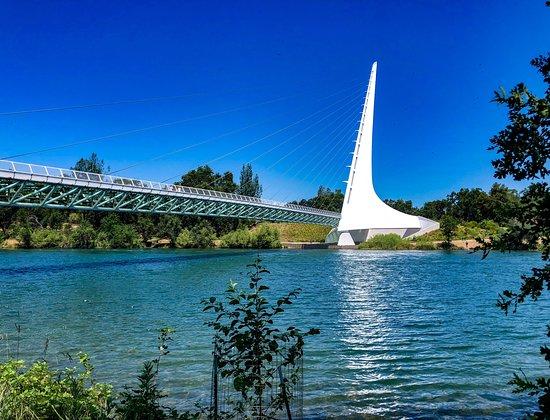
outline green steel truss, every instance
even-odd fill
[[[206,196],[199,194],[185,194],[178,192],[130,187],[123,185],[106,185],[98,183],[72,181],[73,185],[63,179],[47,178],[43,176],[33,176],[12,172],[7,174],[0,171],[0,206],[36,208],[46,208],[143,213],[193,215],[240,218],[258,220],[307,223],[334,226],[338,223],[341,214],[285,204],[277,204],[257,199],[257,202],[244,202],[234,199]]]

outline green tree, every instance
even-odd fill
[[[184,174],[176,184],[190,187],[214,190],[224,192],[233,193],[238,189],[233,179],[233,174],[227,170],[223,175],[214,171],[209,165],[203,165]]]
[[[452,246],[451,242],[456,232],[459,223],[457,219],[451,215],[444,215],[440,221],[440,227],[444,240],[443,247],[448,249]]]
[[[413,215],[417,215],[419,211],[413,204],[411,200],[407,200],[399,199],[395,200],[388,199],[384,200],[384,202],[391,207],[399,211],[409,214]]]
[[[101,174],[110,170],[109,166],[106,166],[103,160],[99,158],[94,151],[88,158],[80,158],[76,163],[71,169],[79,171],[97,173]]]
[[[157,232],[159,236],[165,238],[170,238],[172,246],[174,246],[177,238],[182,228],[182,223],[180,217],[175,215],[162,215],[158,223],[157,228]]]
[[[251,164],[247,163],[242,167],[240,175],[240,180],[239,185],[236,192],[241,195],[253,197],[261,197],[262,193],[262,187],[259,181],[258,175],[253,173]]]
[[[507,108],[507,126],[491,138],[491,149],[497,152],[498,158],[492,162],[497,178],[511,177],[517,181],[531,181],[530,185],[523,194],[517,208],[514,212],[516,221],[502,235],[490,239],[484,245],[484,258],[490,249],[507,250],[525,245],[534,246],[539,245],[544,266],[532,268],[531,273],[521,276],[522,282],[518,291],[506,290],[500,294],[497,304],[507,315],[511,309],[514,313],[520,305],[528,299],[535,301],[542,295],[543,291],[550,289],[550,264],[548,263],[550,250],[550,189],[546,180],[549,173],[548,160],[550,156],[550,53],[532,59],[531,63],[542,76],[546,87],[542,96],[538,96],[523,83],[518,84],[507,92],[502,88],[495,93],[494,102]],[[527,392],[538,397],[539,411],[534,414],[538,418],[550,418],[550,377],[541,376],[534,380],[516,374],[511,382],[515,387],[515,392]],[[550,363],[550,348],[544,344],[539,352]],[[547,329],[547,336],[550,336],[550,325]]]
[[[295,201],[291,203],[325,210],[339,212],[341,211],[344,199],[344,195],[340,189],[337,189],[333,191],[326,187],[320,186],[315,197],[308,199],[303,199],[299,201]]]
[[[435,200],[426,202],[419,210],[419,215],[427,218],[435,220],[440,220],[448,212],[450,204],[447,199],[442,199],[440,200]]]

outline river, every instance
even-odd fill
[[[305,251],[278,250],[259,253],[271,273],[267,278],[275,296],[299,287],[304,291],[285,315],[285,321],[303,328],[318,327],[322,334],[310,338],[305,347],[304,407],[307,417],[370,415],[434,418],[444,416],[499,417],[517,418],[533,405],[533,398],[513,394],[507,382],[520,367],[528,374],[546,373],[546,365],[538,354],[538,346],[544,343],[549,300],[524,304],[516,314],[506,316],[494,305],[499,291],[519,286],[519,275],[540,262],[539,253],[491,254],[486,260],[467,252],[409,251],[400,252],[311,250]],[[16,352],[15,322],[21,325],[20,356],[30,361],[42,356],[45,340],[49,340],[46,357],[52,363],[63,363],[62,352],[88,351],[96,368],[96,377],[120,386],[133,381],[142,362],[155,356],[157,328],[168,325],[176,329],[169,355],[164,359],[160,377],[171,401],[190,408],[196,400],[209,400],[211,359],[210,332],[202,323],[209,317],[201,311],[200,299],[222,293],[230,279],[245,284],[242,274],[257,252],[222,250],[194,251],[175,250],[87,251],[68,250],[28,251],[0,251],[0,358]]]

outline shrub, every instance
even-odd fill
[[[302,370],[299,362],[303,355],[304,338],[318,334],[320,330],[313,328],[304,332],[294,326],[283,327],[280,320],[286,309],[298,296],[301,290],[296,289],[272,302],[268,301],[269,288],[263,280],[263,276],[270,272],[261,265],[261,260],[257,259],[249,267],[248,278],[244,281],[246,288],[239,290],[236,283],[230,283],[223,299],[212,297],[203,300],[204,310],[213,313],[213,319],[205,324],[214,329],[214,360],[221,378],[227,378],[228,382],[240,396],[238,400],[226,396],[223,401],[227,408],[223,418],[255,418],[262,419],[279,418],[284,411],[285,396],[283,387],[276,386],[281,382],[279,367],[286,370],[285,384],[291,387],[295,386],[300,379]],[[281,329],[272,326],[277,324]]]
[[[183,229],[179,234],[176,239],[176,246],[179,248],[191,248],[193,245],[193,239],[191,233],[188,229]]]
[[[142,241],[139,235],[134,228],[128,225],[115,225],[109,239],[109,244],[111,248],[136,248],[142,246]]]
[[[64,236],[62,232],[56,230],[45,228],[40,228],[35,230],[31,233],[30,242],[31,247],[38,248],[49,248],[62,247],[67,244]]]
[[[437,248],[434,244],[433,242],[423,241],[418,241],[415,245],[414,249],[421,250],[436,250]]]
[[[275,229],[279,232],[279,237],[280,241],[289,242],[324,242],[331,229],[330,227],[318,225],[299,223],[267,223],[267,225]]]
[[[208,223],[204,222],[194,226],[190,229],[183,229],[176,239],[176,246],[179,248],[207,248],[212,247],[216,238],[215,231]]]
[[[30,248],[31,246],[31,239],[32,233],[31,229],[27,226],[20,226],[16,231],[16,237],[19,241],[22,248]]]
[[[65,419],[69,420],[86,419],[107,419],[111,397],[111,386],[94,382],[92,377],[93,369],[86,354],[78,354],[78,360],[81,368],[73,367],[58,371],[52,370],[44,360],[33,363],[27,370],[24,362],[15,360],[0,364],[0,419]]]
[[[266,224],[261,224],[252,232],[251,243],[251,247],[261,249],[280,248],[281,244],[279,238],[279,232],[274,228]]]
[[[215,231],[212,226],[205,222],[194,226],[191,230],[191,235],[193,243],[195,248],[209,248],[213,246],[216,239],[216,235]]]
[[[377,235],[360,244],[357,248],[362,249],[389,250],[404,250],[412,248],[411,242],[402,238],[398,235],[394,233],[390,234],[385,234]]]
[[[72,248],[88,249],[94,247],[97,236],[95,229],[89,224],[85,224],[78,227],[71,232],[69,236],[69,243]]]
[[[96,248],[102,249],[106,249],[110,248],[110,244],[109,237],[105,232],[102,231],[97,234],[94,244]]]
[[[249,230],[243,229],[239,229],[228,233],[220,238],[221,242],[220,245],[225,248],[250,248],[252,240],[252,236]]]

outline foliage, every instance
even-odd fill
[[[293,384],[298,382],[300,370],[299,361],[303,355],[304,337],[320,333],[316,328],[303,332],[292,325],[283,330],[274,327],[274,323],[283,314],[285,309],[301,293],[299,288],[280,298],[274,303],[270,303],[265,296],[270,287],[262,283],[263,275],[269,273],[261,264],[261,260],[257,259],[249,266],[248,279],[248,287],[242,290],[237,289],[237,284],[230,283],[223,300],[218,300],[214,297],[203,300],[204,310],[214,312],[215,319],[206,323],[215,331],[214,341],[215,355],[220,377],[232,379],[234,389],[242,395],[242,401],[228,400],[229,412],[224,414],[230,418],[244,418],[246,413],[253,418],[273,418],[283,407],[284,402],[282,392],[266,393],[266,389],[276,389],[279,382],[277,375],[277,366],[288,367],[291,373],[286,380]]]
[[[266,224],[262,223],[253,230],[240,229],[228,233],[220,238],[220,246],[227,248],[246,248],[267,249],[280,248],[281,244],[279,238],[279,232],[270,224]]]
[[[495,94],[494,102],[507,108],[508,123],[505,128],[491,138],[491,149],[497,152],[498,158],[492,162],[497,178],[511,177],[517,181],[528,181],[532,182],[521,197],[519,205],[513,211],[515,219],[504,233],[491,238],[483,244],[484,258],[491,249],[507,250],[525,246],[539,246],[544,266],[532,268],[531,273],[522,276],[522,283],[518,291],[506,290],[499,295],[497,305],[507,314],[511,308],[515,312],[519,305],[528,299],[535,301],[542,295],[543,291],[550,289],[550,266],[549,262],[550,246],[550,189],[546,180],[549,173],[548,160],[550,156],[550,53],[533,59],[531,63],[542,75],[546,88],[543,96],[539,97],[529,90],[525,84],[520,83],[507,92],[503,88]],[[550,418],[550,378],[542,376],[533,381],[516,374],[510,383],[516,386],[516,391],[538,396],[539,411],[534,414],[538,418]],[[540,348],[540,354],[550,363],[550,348],[545,345]],[[546,335],[550,337],[550,326]]]
[[[56,230],[45,228],[34,229],[31,234],[30,243],[31,247],[36,248],[47,248],[64,247],[66,244],[66,239],[62,232]]]
[[[224,235],[220,238],[220,245],[225,248],[250,248],[252,240],[252,235],[250,231],[246,229],[240,229],[228,233]]]
[[[120,395],[120,402],[117,406],[117,412],[123,420],[132,420],[136,419],[151,420],[158,420],[172,418],[178,418],[177,414],[174,410],[162,406],[160,402],[166,395],[160,389],[158,385],[159,368],[162,357],[169,355],[168,344],[172,339],[173,329],[169,327],[165,327],[159,331],[158,342],[158,354],[156,358],[145,362],[138,377],[138,383],[137,387],[131,389],[127,387]]]
[[[207,222],[203,220],[199,224],[195,225],[189,229],[183,229],[176,239],[175,243],[178,248],[209,248],[213,246],[216,236],[214,229]]]
[[[236,191],[239,194],[252,197],[261,197],[262,193],[262,187],[259,181],[258,174],[254,175],[251,164],[247,163],[242,167],[240,175],[240,180],[239,185]]]
[[[377,235],[358,245],[358,249],[383,250],[401,250],[412,249],[412,245],[410,241],[402,238],[398,235],[394,233],[384,234]]]
[[[69,246],[72,248],[89,249],[94,247],[97,236],[95,229],[91,225],[84,223],[71,231],[69,237]]]
[[[78,160],[74,167],[70,168],[77,171],[89,172],[101,174],[110,170],[110,168],[105,166],[104,161],[98,157],[94,151],[89,158],[82,158]]]
[[[304,199],[297,201],[291,203],[315,208],[331,211],[340,212],[342,208],[344,197],[344,195],[340,189],[336,189],[335,191],[332,191],[328,188],[320,186],[315,197],[308,199]]]
[[[279,239],[279,235],[278,231],[269,225],[261,223],[257,228],[253,230],[251,237],[251,247],[258,249],[263,249],[280,248],[281,244]]]
[[[443,236],[444,241],[442,245],[443,247],[448,249],[452,246],[451,242],[455,233],[459,223],[457,219],[450,215],[444,215],[440,222],[440,226],[441,232]]]
[[[326,237],[332,228],[326,226],[309,224],[299,223],[266,223],[278,231],[280,240],[284,242],[324,242]]]
[[[51,369],[46,361],[37,361],[27,369],[24,362],[19,360],[13,360],[0,364],[0,419],[65,419],[69,420],[92,419],[106,419],[109,413],[109,407],[111,399],[111,387],[104,384],[96,383],[92,378],[93,368],[86,354],[78,353],[78,360],[80,368],[75,367],[68,368],[59,371]]]
[[[191,187],[214,190],[231,193],[236,192],[237,186],[233,179],[233,174],[229,171],[224,173],[223,175],[219,173],[215,173],[211,167],[207,165],[204,165],[190,171],[183,175],[180,181],[175,183],[177,184]]]
[[[419,210],[413,206],[413,204],[411,200],[407,200],[399,199],[395,200],[389,199],[384,200],[384,202],[391,207],[397,210],[408,214],[415,215],[419,214]]]
[[[157,226],[157,234],[161,237],[165,238],[169,238],[174,244],[182,226],[181,220],[178,216],[172,215],[162,215]]]

